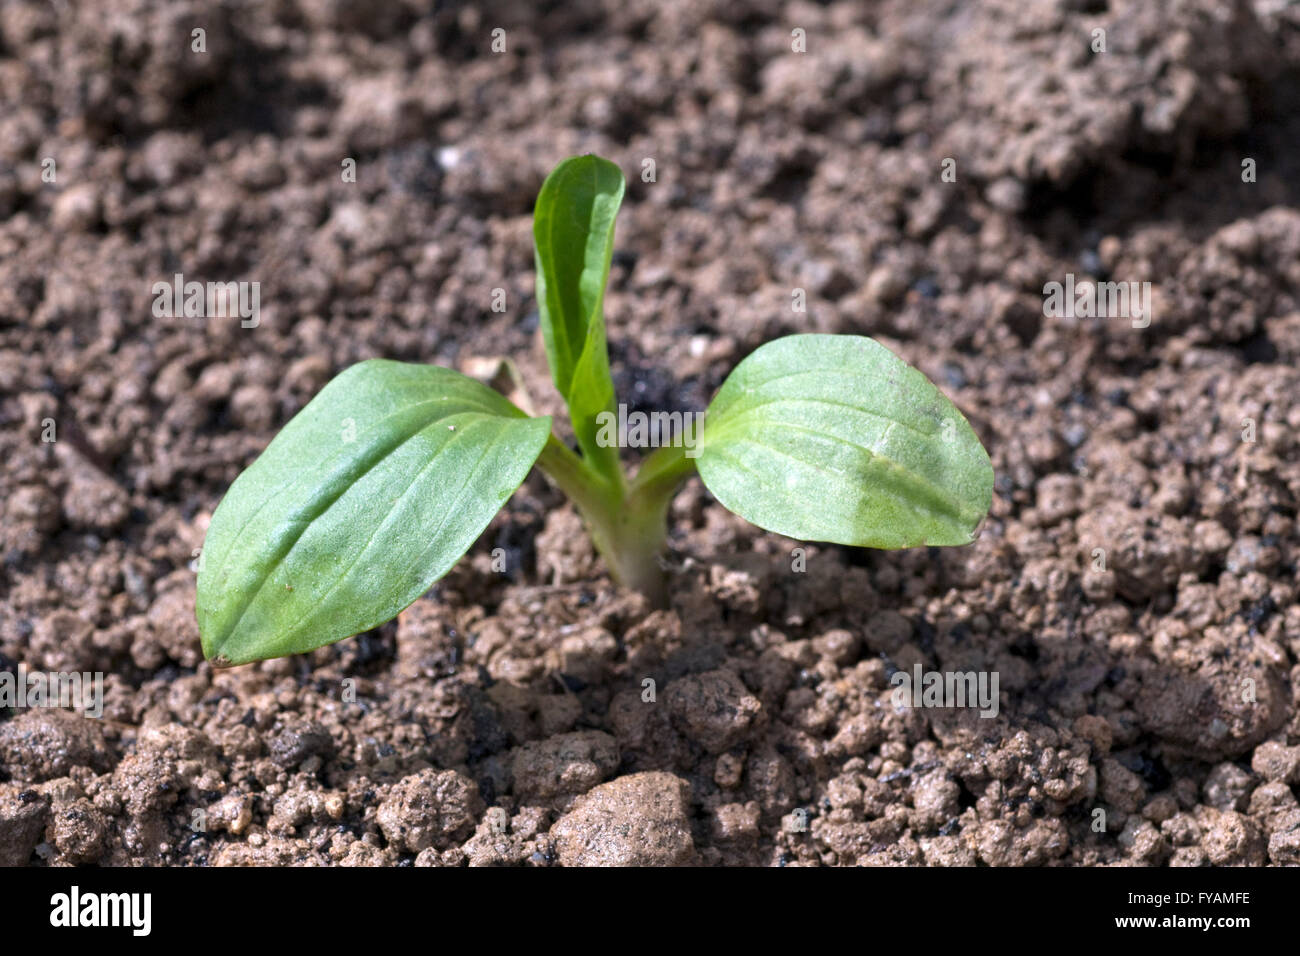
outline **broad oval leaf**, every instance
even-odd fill
[[[575,433],[584,455],[604,469],[617,468],[617,449],[601,448],[596,442],[595,416],[614,407],[614,391],[610,375],[603,312],[603,299],[610,269],[616,216],[625,192],[624,176],[615,164],[592,154],[566,159],[555,168],[543,184],[534,209],[536,286],[540,323],[553,380],[568,406]]]
[[[735,368],[711,403],[697,465],[704,484],[724,506],[762,528],[794,538],[885,549],[970,543],[992,500],[993,472],[989,457],[968,422],[925,376],[869,337],[809,334],[785,337],[760,347]]]
[[[344,370],[289,422],[251,466],[237,478],[213,515],[201,554],[196,606],[205,657],[233,664],[305,652],[381,625],[410,605],[457,562],[525,478],[548,438],[550,418],[529,418],[494,390],[447,368],[371,359]]]

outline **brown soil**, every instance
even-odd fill
[[[45,708],[0,714],[0,864],[792,864],[1187,865],[1300,863],[1300,604],[1296,601],[1300,324],[1299,12],[1242,0],[776,2],[772,0],[446,4],[353,1],[10,0],[0,6],[0,557],[0,667],[105,672],[108,704],[99,721]],[[788,541],[747,526],[692,482],[672,509],[672,610],[657,611],[605,579],[571,510],[535,473],[460,566],[393,624],[307,656],[217,672],[202,662],[193,614],[193,554],[227,485],[335,371],[369,356],[455,364],[500,353],[517,357],[536,395],[548,395],[532,294],[531,202],[546,172],[564,156],[591,150],[616,159],[630,177],[606,311],[620,394],[642,408],[701,408],[734,364],[770,337],[802,330],[873,334],[920,367],[965,411],[990,450],[997,476],[994,509],[977,543],[962,549],[882,553]],[[1154,320],[1044,318],[1042,286],[1070,274],[1153,283]],[[179,272],[192,279],[261,282],[262,320],[154,318],[151,287]],[[998,672],[1000,714],[894,707],[890,675],[924,668]],[[494,27],[507,30],[506,53],[489,51]],[[507,290],[508,312],[491,312],[492,289]],[[193,28],[206,29],[206,54],[190,52]],[[791,311],[793,288],[807,290],[807,313]],[[341,181],[343,158],[356,158],[357,182]],[[792,29],[806,30],[807,53],[791,51]]]

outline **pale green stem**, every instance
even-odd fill
[[[681,483],[694,469],[694,461],[686,457],[682,448],[661,448],[648,457],[633,482],[613,485],[552,435],[538,460],[538,465],[575,505],[587,525],[596,548],[605,561],[616,583],[644,592],[658,607],[666,604],[667,588],[659,558],[666,543],[668,505]]]

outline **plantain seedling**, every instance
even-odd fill
[[[792,538],[885,549],[970,543],[990,505],[994,478],[989,458],[965,417],[923,375],[869,337],[800,333],[762,345],[733,370],[707,409],[703,432],[660,443],[631,477],[621,467],[615,403],[602,306],[625,179],[613,163],[588,154],[563,161],[544,182],[534,210],[536,290],[545,349],[555,386],[566,403],[578,450],[557,439],[549,416],[531,417],[493,388],[447,368],[372,359],[345,369],[302,409],[233,484],[212,517],[201,556],[196,611],[205,655],[216,664],[227,665],[302,653],[379,626],[406,609],[462,557],[536,464],[574,504],[615,581],[664,600],[663,564],[669,501],[693,471],[721,504],[759,527]]]

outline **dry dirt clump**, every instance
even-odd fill
[[[453,771],[437,772],[427,769],[417,774],[410,775],[393,787],[388,798],[380,805],[376,817],[381,831],[388,842],[398,848],[417,853],[438,844],[445,846],[458,842],[470,833],[484,807],[474,782]]]
[[[696,862],[688,811],[690,800],[689,786],[681,779],[660,771],[625,775],[614,781],[595,787],[579,799],[572,810],[557,820],[551,830],[560,864],[568,866],[681,866]]]
[[[500,5],[490,19],[471,6],[323,1],[8,0],[0,11],[0,335],[0,668],[103,673],[103,716],[0,707],[0,865],[1279,865],[1300,863],[1300,536],[1300,164],[1293,101],[1300,76],[1300,15],[1270,3],[886,0],[878,4],[703,0]],[[661,610],[609,583],[572,510],[534,475],[457,568],[391,624],[305,656],[219,671],[202,662],[193,613],[195,563],[211,514],[232,480],[337,370],[374,355],[458,366],[502,353],[515,357],[542,413],[554,412],[534,302],[530,207],[545,173],[563,156],[592,150],[615,159],[630,176],[606,305],[614,379],[633,409],[701,410],[734,363],[775,334],[816,331],[874,335],[924,371],[959,405],[991,452],[997,478],[991,516],[969,548],[882,553],[785,540],[745,525],[690,482],[671,510],[670,607]],[[151,288],[180,272],[190,279],[260,282],[261,321],[154,317]],[[1152,322],[1044,315],[1043,286],[1066,278],[1151,282]],[[892,679],[915,670],[998,674],[997,714],[900,706]],[[498,18],[508,34],[505,54],[486,49]]]

